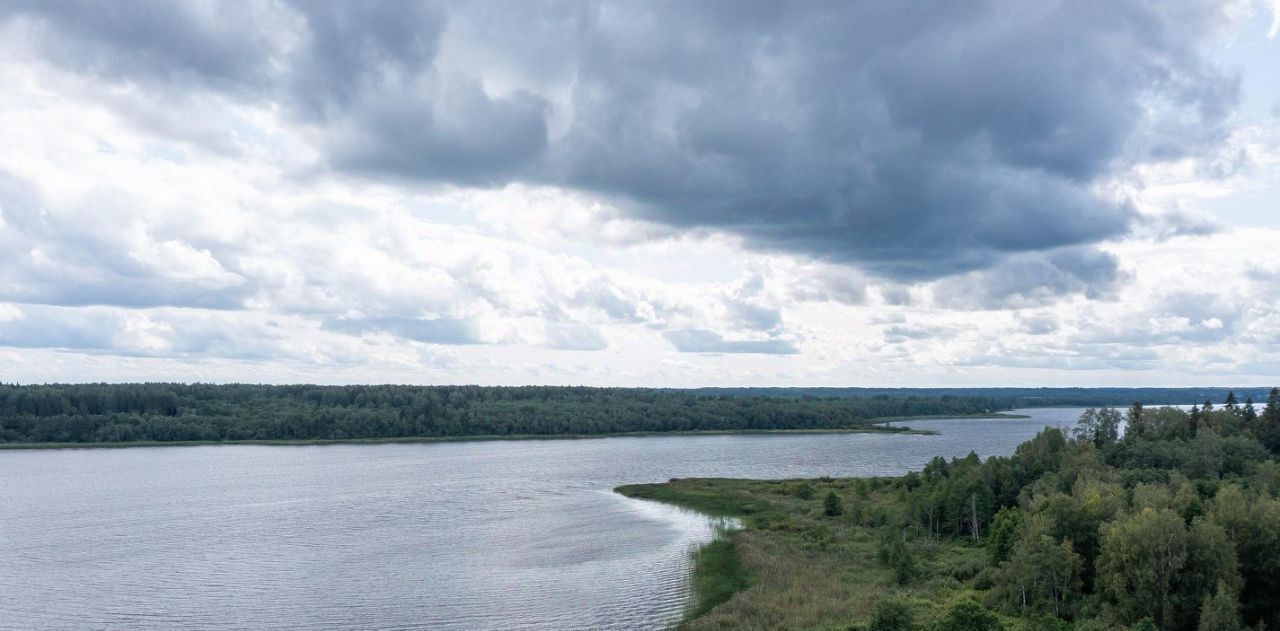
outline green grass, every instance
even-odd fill
[[[689,509],[712,516],[741,518],[758,524],[777,515],[777,510],[771,502],[743,493],[735,492],[728,487],[737,480],[721,479],[699,479],[677,480],[673,479],[669,483],[626,485],[618,487],[614,491],[628,497],[660,502]]]
[[[695,618],[708,612],[751,584],[751,577],[744,567],[738,554],[736,544],[730,532],[697,550],[694,556],[695,563],[693,577],[695,600],[687,615],[691,618]]]
[[[909,603],[919,624],[927,625],[940,618],[953,600],[979,593],[975,585],[986,564],[986,549],[960,540],[916,540],[911,543],[920,567],[916,578],[900,586],[892,570],[879,561],[883,525],[893,523],[902,507],[886,487],[888,479],[821,479],[807,480],[674,479],[666,483],[622,486],[617,491],[630,497],[659,501],[716,516],[740,518],[742,529],[727,532],[695,554],[694,585],[695,601],[681,627],[688,629],[789,629],[846,630],[867,625],[877,600],[890,595]],[[823,516],[823,499],[830,491],[839,495],[845,512],[836,518]]]

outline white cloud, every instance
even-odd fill
[[[392,181],[323,170],[327,148],[322,117],[301,121],[293,106],[241,97],[233,90],[163,88],[67,69],[10,23],[0,38],[0,271],[0,381],[173,379],[229,381],[565,383],[624,385],[907,385],[1264,382],[1279,373],[1268,358],[1280,349],[1280,231],[1222,210],[1280,182],[1280,124],[1250,120],[1236,126],[1216,154],[1141,166],[1098,193],[1131,202],[1145,219],[1110,241],[1000,254],[1000,262],[937,278],[890,280],[838,260],[799,255],[714,230],[647,221],[621,195],[560,184]],[[524,60],[504,59],[477,106],[522,108],[500,100],[530,87]],[[556,93],[548,123],[551,138],[567,135],[569,95]],[[302,42],[268,44],[276,61],[296,53]],[[1008,236],[999,224],[982,228]]]

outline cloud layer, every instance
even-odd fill
[[[325,169],[413,182],[495,186],[517,181],[596,191],[638,217],[679,227],[709,227],[740,235],[749,246],[857,264],[875,274],[896,279],[929,279],[988,267],[1012,255],[1089,244],[1126,233],[1137,218],[1130,205],[1095,189],[1134,165],[1195,155],[1219,140],[1237,94],[1237,79],[1207,61],[1203,43],[1228,21],[1224,6],[1215,2],[1156,3],[1134,0],[1100,6],[1070,2],[922,3],[644,3],[253,3],[248,22],[239,4],[173,5],[166,3],[15,3],[7,10],[50,62],[112,82],[178,92],[207,90],[241,102],[277,104],[313,133]],[[1059,268],[1089,256],[1044,261]]]
[[[830,381],[854,366],[873,379],[879,364],[902,374],[947,373],[955,367],[1069,366],[1101,370],[1149,369],[1177,344],[1225,350],[1240,340],[1260,341],[1276,315],[1242,297],[1274,291],[1277,265],[1254,234],[1246,238],[1188,203],[1277,170],[1277,125],[1240,122],[1241,76],[1216,54],[1247,12],[1237,3],[1187,1],[915,3],[855,2],[249,2],[9,2],[0,10],[0,237],[0,347],[126,357],[142,366],[163,360],[292,363],[346,369],[410,370],[406,380],[449,379],[597,382]],[[1162,259],[1164,251],[1231,241],[1259,243],[1256,250]],[[1200,277],[1194,263],[1209,258],[1219,273],[1244,274],[1247,289]],[[1152,286],[1157,258],[1203,285],[1171,279],[1166,292]],[[1228,370],[1260,369],[1240,358]]]

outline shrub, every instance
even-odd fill
[[[1003,631],[1005,627],[994,613],[972,599],[967,599],[958,602],[949,609],[946,615],[935,628],[939,631]]]
[[[885,533],[880,542],[879,555],[880,561],[893,570],[894,578],[898,584],[905,585],[915,578],[919,573],[919,567],[914,553],[905,540],[905,535],[890,530]]]
[[[806,481],[797,486],[794,490],[794,495],[798,498],[804,500],[811,500],[815,495],[814,487],[810,483]]]
[[[915,623],[913,611],[904,601],[894,598],[882,598],[877,602],[868,630],[873,631],[912,631],[917,628]]]
[[[843,505],[838,495],[833,491],[827,494],[824,500],[824,515],[828,517],[836,517],[843,514]]]

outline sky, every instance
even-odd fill
[[[1280,0],[689,2],[8,1],[0,3],[0,382],[154,381],[665,386],[1125,386],[1273,385],[1280,381]]]

